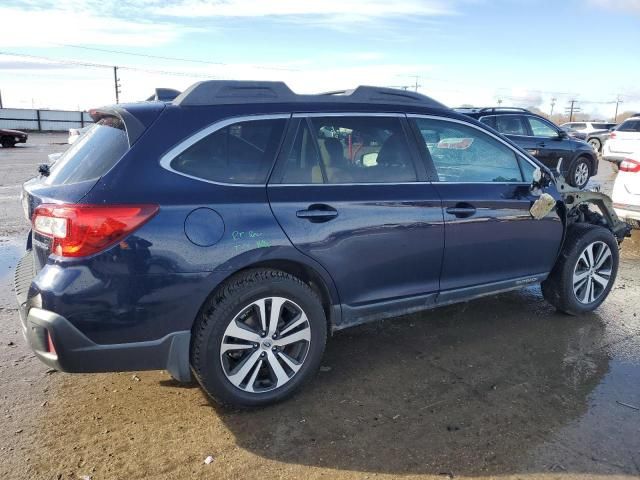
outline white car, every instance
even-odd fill
[[[580,132],[588,134],[597,131],[605,131],[616,126],[616,123],[600,122],[569,122],[561,125],[562,128],[566,127]]]
[[[610,135],[603,148],[602,155],[603,159],[619,165],[619,164],[631,154],[635,152],[640,152],[640,116],[635,116],[626,120],[617,127]]]
[[[72,144],[85,132],[92,126],[90,125],[79,129],[75,128],[70,128],[69,131],[68,144]]]
[[[613,205],[617,215],[635,228],[640,228],[640,148],[636,153],[631,155],[620,163],[619,168],[619,172],[615,181],[612,196]]]

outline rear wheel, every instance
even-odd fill
[[[580,188],[584,188],[587,184],[591,175],[591,171],[590,164],[589,160],[584,157],[579,157],[576,161],[571,169],[570,174],[569,182],[575,187]]]
[[[5,148],[10,148],[15,146],[15,139],[11,137],[2,137],[1,141],[0,139],[0,144]]]
[[[600,153],[602,145],[601,144],[600,140],[596,138],[591,138],[593,139],[589,139],[588,142],[596,153]]]
[[[217,402],[238,407],[252,407],[265,405],[283,400],[291,395],[313,376],[319,367],[326,341],[326,318],[319,298],[310,287],[295,277],[277,270],[262,269],[248,271],[231,279],[210,299],[197,320],[193,332],[191,365],[195,376],[205,391]]]
[[[548,279],[542,282],[542,291],[545,299],[559,310],[574,315],[591,311],[597,308],[607,297],[615,281],[617,273],[619,260],[618,244],[612,233],[606,228],[589,224],[576,224],[571,227],[566,239],[562,252]]]

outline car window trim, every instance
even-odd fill
[[[181,172],[171,167],[171,163],[174,159],[196,143],[208,136],[226,127],[240,122],[262,120],[291,120],[292,113],[280,113],[278,114],[264,114],[233,116],[218,120],[191,135],[174,146],[161,156],[159,163],[161,167],[173,173],[196,180],[207,183],[224,186],[264,188],[267,183],[272,172],[279,153],[277,150],[266,178],[263,182],[254,184],[222,182],[206,179]],[[278,149],[281,148],[284,136],[287,131],[287,125],[285,124]]]
[[[274,168],[274,174],[268,182],[268,187],[283,186],[290,187],[309,186],[318,187],[355,186],[359,185],[372,186],[407,185],[411,185],[431,183],[430,179],[425,175],[424,166],[420,166],[421,157],[411,131],[410,126],[407,122],[407,115],[403,113],[393,112],[296,112],[291,115],[291,120],[304,120],[308,123],[310,118],[329,117],[380,117],[399,118],[402,130],[406,141],[410,151],[410,157],[416,176],[416,180],[409,182],[360,182],[338,183],[276,183],[284,177],[284,169],[283,165],[286,160],[285,155],[280,154],[276,160],[276,164]]]
[[[419,118],[438,120],[465,125],[475,129],[488,135],[509,148],[516,156],[515,160],[522,172],[522,168],[519,164],[517,157],[520,157],[530,164],[535,168],[542,168],[503,139],[487,130],[471,123],[461,120],[442,116],[422,114],[407,114],[408,120]],[[531,183],[524,180],[520,182],[446,182],[438,180],[432,183],[445,184],[487,184],[498,185],[502,184],[515,185],[528,185]],[[433,163],[429,154],[428,162]],[[435,165],[431,166],[435,169]]]

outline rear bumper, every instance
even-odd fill
[[[181,365],[188,356],[190,337],[190,331],[172,333],[158,340],[120,344],[100,345],[91,341],[63,317],[53,312],[33,307],[28,312],[23,320],[23,332],[30,347],[41,361],[51,367],[61,371],[79,373],[153,370],[166,369],[177,379],[186,381],[190,378],[188,365]],[[48,350],[47,335],[48,333],[55,348],[55,353]]]
[[[620,163],[628,157],[618,155],[604,154],[603,153],[602,160],[603,160],[614,163]]]
[[[35,273],[32,254],[28,252],[20,261],[15,271],[15,286],[24,337],[36,356],[45,364],[60,371],[78,373],[155,370],[166,369],[175,378],[180,381],[189,381],[191,377],[189,364],[190,330],[172,332],[159,339],[126,343],[100,344],[90,339],[63,316],[41,307],[41,298],[39,294],[33,295],[32,282]],[[48,334],[56,352],[50,351],[47,339]]]

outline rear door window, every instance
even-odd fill
[[[618,131],[625,132],[640,132],[640,120],[625,120],[617,129]]]
[[[192,145],[176,157],[170,163],[171,169],[196,178],[224,183],[241,184],[261,184],[265,183],[273,163],[287,119],[260,119],[237,122],[217,130]]]
[[[500,115],[495,118],[496,125],[495,129],[502,134],[507,135],[527,136],[528,132],[525,124],[524,117],[517,115]]]
[[[128,138],[122,121],[114,117],[108,117],[102,119],[87,130],[51,167],[50,174],[43,183],[50,185],[59,185],[76,183],[100,178],[112,168],[129,149]]]
[[[414,162],[400,118],[393,116],[357,116],[342,115],[302,119],[291,149],[286,158],[282,183],[317,183],[334,184],[357,183],[385,183],[414,182],[418,180]]]

